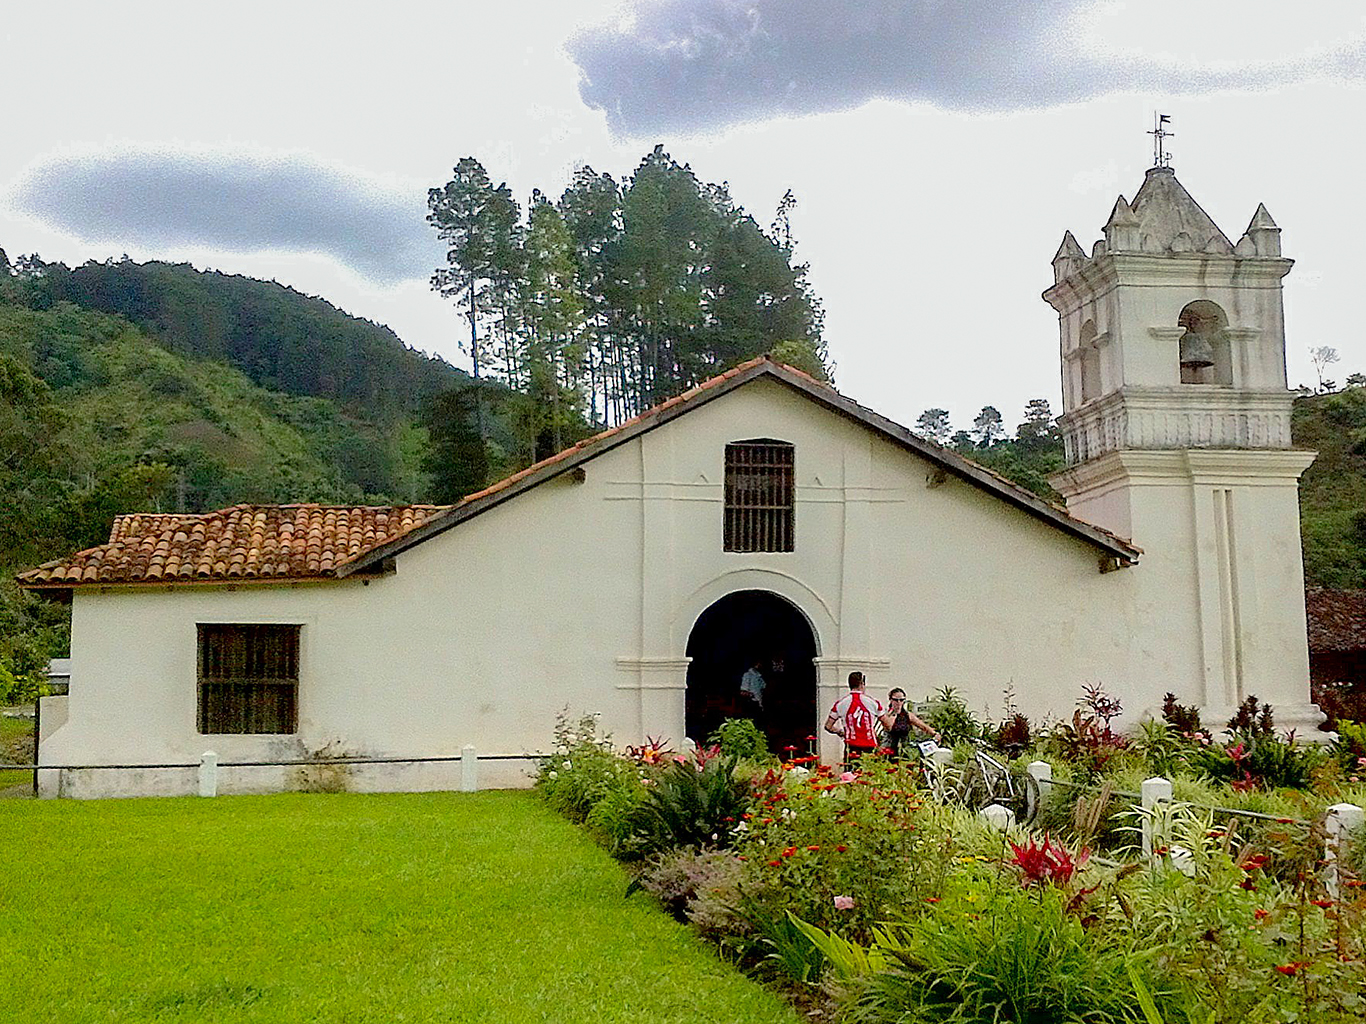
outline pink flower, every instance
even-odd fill
[[[855,781],[857,777],[854,772],[846,771],[839,776],[841,783],[850,783]]]
[[[844,895],[838,895],[833,898],[834,906],[839,910],[849,910],[853,909],[855,902],[852,896]]]

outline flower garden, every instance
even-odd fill
[[[1123,708],[1101,690],[1090,689],[1070,720],[1036,727],[1008,701],[1003,721],[982,724],[951,690],[918,709],[955,747],[955,761],[942,769],[951,782],[971,761],[978,741],[995,748],[1016,772],[1046,762],[1050,772],[1033,825],[999,828],[961,800],[931,800],[919,762],[866,759],[852,772],[809,755],[770,759],[760,730],[748,721],[727,721],[706,747],[675,753],[663,741],[618,751],[590,717],[559,722],[554,751],[540,765],[536,788],[549,805],[579,824],[634,873],[627,899],[651,898],[710,941],[735,965],[779,988],[815,1019],[858,1022],[1119,1022],[1196,1024],[1360,1021],[1366,1014],[1366,894],[1357,876],[1366,855],[1366,832],[1331,833],[1324,820],[1331,805],[1366,803],[1366,729],[1343,721],[1332,744],[1305,744],[1275,731],[1274,711],[1251,698],[1230,722],[1210,728],[1170,697],[1161,717],[1125,735],[1112,726]],[[1144,808],[1137,798],[1145,778],[1170,779],[1172,800]]]

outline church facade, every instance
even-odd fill
[[[1234,246],[1164,168],[1152,171],[1131,205],[1121,198],[1090,257],[1066,235],[1046,298],[1060,313],[1068,467],[1055,482],[1068,508],[1052,505],[788,367],[760,358],[448,508],[239,507],[200,515],[128,515],[117,519],[109,543],[24,573],[22,585],[72,597],[72,677],[68,696],[44,698],[39,756],[43,794],[85,796],[194,792],[195,769],[84,766],[191,764],[210,749],[225,763],[290,761],[320,754],[382,759],[451,757],[470,744],[483,756],[481,783],[525,785],[529,763],[515,757],[548,748],[557,713],[595,713],[617,742],[703,740],[725,716],[757,715],[775,749],[838,751],[818,726],[852,671],[864,671],[875,694],[900,685],[915,699],[947,685],[999,714],[1006,692],[1032,718],[1069,716],[1084,685],[1100,685],[1123,700],[1127,722],[1155,712],[1167,690],[1216,719],[1249,693],[1273,703],[1282,726],[1312,727],[1296,480],[1313,455],[1291,450],[1279,282],[1289,268],[1264,209]],[[458,764],[395,762],[347,766],[347,786],[373,790],[453,787]],[[268,791],[299,784],[298,768],[264,765],[221,768],[222,791]],[[739,692],[742,674],[757,667],[765,679],[761,708]]]

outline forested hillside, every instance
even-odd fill
[[[122,315],[168,349],[188,357],[231,364],[265,389],[334,400],[345,412],[382,422],[412,414],[428,396],[467,380],[467,376],[443,360],[408,349],[389,328],[350,316],[325,301],[272,282],[160,262],[137,263],[125,258],[71,268],[30,259],[20,264],[26,304],[44,310],[66,301],[88,309]]]
[[[1301,478],[1301,511],[1306,579],[1311,585],[1348,588],[1366,588],[1366,386],[1353,386],[1335,393],[1301,397],[1294,405],[1293,434],[1297,447],[1318,451],[1318,457]]]

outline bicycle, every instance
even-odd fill
[[[955,801],[976,812],[994,803],[1003,806],[1013,812],[1016,824],[1027,825],[1033,822],[1039,810],[1040,793],[1037,781],[1026,772],[1014,771],[988,753],[984,742],[976,739],[974,758],[961,770],[956,780],[951,778],[945,768],[934,761],[932,756],[940,747],[932,740],[917,744],[921,753],[921,772],[928,790],[938,802]]]

